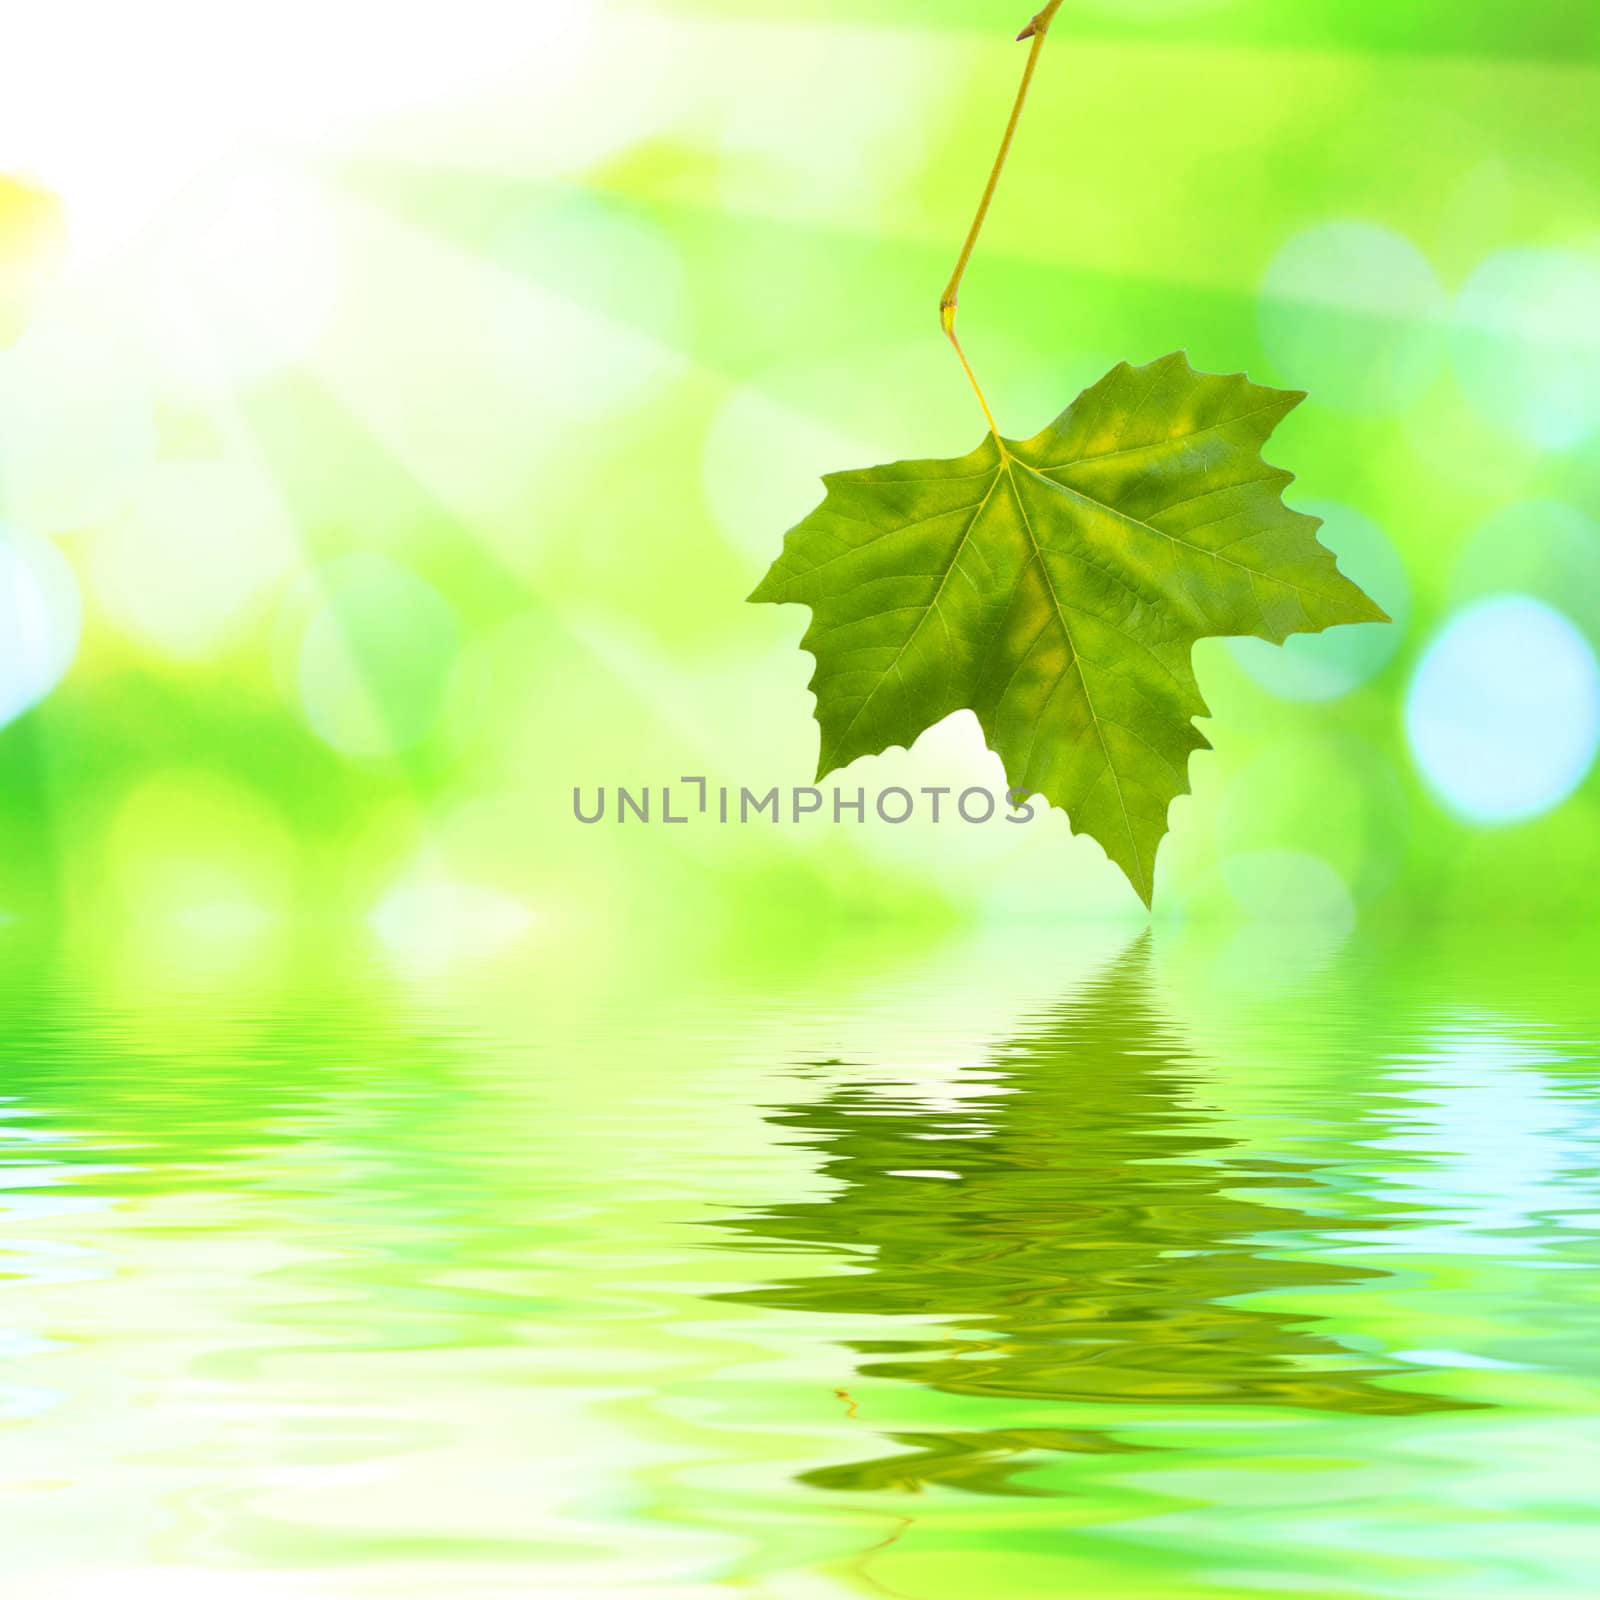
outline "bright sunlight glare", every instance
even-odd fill
[[[382,0],[292,0],[250,13],[200,0],[153,0],[136,7],[109,7],[100,0],[55,0],[10,28],[0,68],[0,143],[8,166],[58,194],[65,203],[75,252],[82,258],[116,250],[183,191],[192,178],[244,146],[333,151],[358,143],[362,130],[507,81],[558,73],[600,23],[605,1],[530,0],[511,8],[495,0],[461,0],[447,8],[397,6]]]

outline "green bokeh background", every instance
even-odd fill
[[[85,46],[80,5],[28,21],[6,64],[0,147],[0,618],[12,631],[0,680],[0,901],[17,937],[231,973],[284,959],[307,933],[426,967],[529,941],[571,958],[674,938],[708,960],[736,960],[748,930],[773,923],[792,944],[858,915],[920,924],[1143,916],[1119,875],[1056,814],[1030,827],[578,827],[574,785],[809,782],[816,748],[799,614],[742,603],[826,470],[971,449],[982,422],[936,325],[935,303],[982,183],[1021,63],[1018,7],[982,0],[465,6],[447,22],[353,5],[331,20],[295,5],[248,47],[206,50],[205,11],[176,1]],[[1311,391],[1271,446],[1338,553],[1400,621],[1270,652],[1207,643],[1198,664],[1215,716],[1158,872],[1157,917],[1496,918],[1587,913],[1600,856],[1600,779],[1510,824],[1464,818],[1418,767],[1403,709],[1419,661],[1462,606],[1500,591],[1533,595],[1600,643],[1600,13],[1583,0],[1394,6],[1357,0],[1073,0],[1060,15],[1012,165],[963,294],[963,333],[1005,429],[1030,433],[1113,363],[1186,349],[1197,366]],[[1004,782],[965,717],[847,776],[873,787]]]
[[[1006,430],[1032,432],[1111,365],[1186,348],[1197,366],[1311,392],[1270,445],[1343,563],[1398,620],[1275,649],[1207,642],[1197,664],[1214,716],[1158,869],[1154,936],[1124,878],[1066,824],[579,826],[573,787],[808,784],[817,750],[800,613],[743,603],[827,470],[972,449],[982,422],[934,315],[1016,85],[1026,8],[989,0],[453,0],[453,4],[55,0],[0,30],[0,1096],[8,1580],[33,1597],[595,1593],[838,1594],[1579,1594],[1594,1566],[1594,917],[1600,790],[1581,700],[1513,658],[1526,726],[1494,729],[1505,770],[1544,782],[1527,816],[1485,820],[1422,763],[1407,710],[1419,673],[1486,598],[1524,595],[1591,671],[1600,642],[1600,14],[1591,0],[1067,0],[963,300],[962,333]],[[1004,786],[969,717],[838,777],[842,787]],[[1478,711],[1458,662],[1446,709]]]

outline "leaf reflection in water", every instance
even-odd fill
[[[906,1452],[807,1472],[802,1481],[833,1490],[874,1490],[940,1484],[988,1493],[1051,1493],[1014,1476],[1048,1453],[1126,1453],[1150,1448],[1103,1420],[1107,1409],[1249,1406],[1401,1418],[1473,1405],[1387,1382],[1409,1368],[1355,1351],[1318,1331],[1316,1320],[1251,1303],[1265,1293],[1348,1286],[1384,1276],[1371,1268],[1309,1258],[1293,1248],[1348,1230],[1396,1226],[1393,1218],[1344,1222],[1316,1206],[1317,1170],[1305,1162],[1229,1160],[1235,1143],[1209,1128],[1194,1057],[1153,998],[1146,937],[994,1053],[995,1093],[937,1110],[899,1084],[854,1081],[771,1116],[825,1151],[821,1172],[841,1186],[825,1199],[772,1207],[725,1224],[746,1239],[839,1250],[857,1269],[848,1275],[797,1276],[723,1298],[766,1307],[817,1312],[946,1319],[945,1330],[849,1341],[864,1377],[914,1382],[946,1394],[1093,1408],[1089,1423],[887,1433]],[[1303,1189],[1303,1207],[1284,1199]]]

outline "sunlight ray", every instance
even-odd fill
[[[306,366],[439,501],[470,524],[514,571],[530,571],[543,541],[535,514],[547,476],[557,472],[572,429],[597,427],[695,369],[690,361],[661,342],[364,206],[353,203],[341,214],[341,247],[362,287],[361,303],[335,322]]]

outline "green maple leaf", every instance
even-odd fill
[[[751,601],[809,605],[813,617],[801,643],[818,661],[812,682],[821,737],[818,779],[862,756],[905,745],[955,711],[970,707],[1015,788],[1040,794],[1104,848],[1147,904],[1171,800],[1189,790],[1188,756],[1210,745],[1192,719],[1208,715],[1191,666],[1192,645],[1201,637],[1254,635],[1273,641],[1339,624],[1389,620],[1316,539],[1319,519],[1288,509],[1280,495],[1294,475],[1264,463],[1259,449],[1303,394],[1194,371],[1182,353],[1136,369],[1121,363],[1031,440],[990,437],[966,458],[899,463],[825,477],[825,501],[792,531]]]

